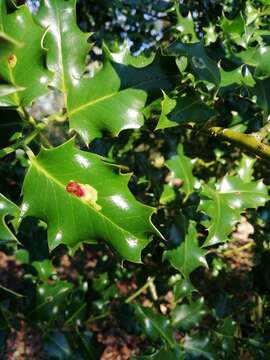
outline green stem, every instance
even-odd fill
[[[40,136],[45,146],[49,148],[53,148],[52,144],[50,142],[46,136],[42,134],[40,134]]]
[[[125,303],[129,303],[139,296],[141,293],[145,291],[148,287],[153,286],[153,283],[155,279],[154,277],[150,277],[146,280],[148,281],[139,289],[135,292],[129,297],[126,299]]]
[[[92,317],[87,320],[87,323],[89,323],[93,322],[97,320],[99,320],[106,317],[110,315],[111,314],[109,311],[104,313],[103,314]]]
[[[259,137],[262,140],[266,138],[270,133],[270,123],[268,123],[262,127],[259,131],[254,134],[254,135]]]
[[[233,130],[220,127],[210,127],[208,128],[204,128],[203,131],[212,136],[229,142],[236,145],[241,147],[245,150],[247,150],[256,155],[267,160],[270,160],[270,147],[262,142],[260,137],[253,134],[246,134]]]
[[[1,289],[15,296],[21,298],[25,296],[23,295],[18,293],[2,285],[0,285],[0,289]]]
[[[87,304],[85,303],[84,303],[78,308],[80,309],[76,310],[70,318],[66,320],[63,327],[64,327],[73,321],[78,316],[80,312],[86,308]]]
[[[12,145],[7,147],[0,150],[0,158],[1,158],[15,151],[22,146],[26,146],[27,145],[41,132],[42,128],[36,128],[33,132],[23,138],[16,143]]]
[[[253,246],[254,246],[256,245],[252,242],[250,242],[238,248],[234,249],[230,249],[223,252],[223,255],[228,256],[228,255],[237,254],[244,250],[245,250]]]

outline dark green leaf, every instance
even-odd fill
[[[270,79],[268,78],[264,80],[257,80],[255,85],[251,90],[252,95],[255,97],[256,104],[261,107],[262,111],[263,109],[264,121],[266,122],[268,117],[270,113]]]
[[[72,290],[73,286],[72,284],[65,281],[60,281],[52,283],[45,283],[37,287],[37,303],[36,301],[37,306],[35,310],[37,316],[42,319],[52,320],[58,317],[59,312],[63,313],[65,303],[67,298],[67,294]]]
[[[219,69],[216,62],[209,57],[207,53],[206,49],[202,43],[200,42],[192,44],[185,44],[179,41],[176,41],[168,47],[166,51],[169,55],[180,56],[184,56],[188,57],[191,70],[191,73],[195,76],[197,80],[206,81],[214,84],[218,86],[220,82],[220,74]]]
[[[262,181],[244,182],[239,176],[225,176],[215,189],[213,186],[204,186],[201,193],[202,197],[199,208],[209,216],[211,220],[204,223],[207,227],[208,231],[208,235],[206,240],[204,246],[212,245],[218,243],[228,241],[228,236],[232,231],[234,226],[240,219],[240,214],[247,208],[256,208],[265,204],[265,203],[269,198],[267,189]]]
[[[180,180],[182,184],[180,190],[184,192],[187,197],[193,192],[195,182],[195,178],[192,173],[193,165],[191,159],[190,159],[184,155],[183,147],[179,143],[177,150],[177,154],[171,157],[170,159],[166,160],[165,164],[170,171],[171,182],[173,183],[177,180]]]
[[[181,360],[185,359],[185,355],[183,351],[180,347],[176,346],[172,349],[163,348],[159,350],[153,354],[152,355],[135,357],[134,360],[165,360],[163,359],[170,360]]]
[[[196,290],[192,284],[191,283],[189,279],[186,279],[185,278],[178,280],[173,286],[173,292],[175,297],[175,301],[179,301],[178,300],[186,297],[190,297],[192,293],[196,291]]]
[[[13,203],[11,201],[1,194],[0,195],[0,216],[1,220],[0,225],[0,240],[16,240],[15,236],[14,235],[10,230],[7,225],[5,221],[5,218],[9,215],[13,216],[15,218],[19,216],[19,208]]]
[[[173,326],[184,330],[188,330],[194,326],[198,326],[200,322],[206,314],[207,313],[203,298],[201,298],[189,304],[185,304],[179,305],[173,310],[171,315],[172,319],[172,324]]]
[[[7,12],[6,5],[6,1],[2,1],[0,8],[0,25],[7,35],[12,36],[18,42],[24,43],[24,47],[16,47],[11,56],[0,63],[0,74],[3,80],[18,88],[18,91],[1,98],[1,105],[14,106],[24,106],[28,104],[37,97],[47,92],[47,87],[50,82],[51,76],[50,72],[44,67],[46,53],[42,46],[42,38],[44,33],[40,27],[34,22],[30,13],[26,5],[21,6],[15,11],[11,12]]]
[[[162,129],[172,127],[179,125],[183,125],[189,122],[193,122],[198,123],[204,122],[211,117],[214,113],[202,100],[200,96],[196,92],[192,91],[188,91],[188,92],[180,96],[180,95],[175,99],[169,98],[164,92],[164,98],[162,102],[162,109],[159,121],[157,125],[156,129]]]
[[[246,50],[239,53],[237,55],[245,64],[250,65],[256,68],[255,75],[259,77],[260,76],[261,77],[270,76],[270,47],[268,46],[259,46],[261,47],[255,48],[250,47]]]
[[[256,159],[243,154],[239,164],[237,168],[236,167],[236,172],[242,180],[243,182],[247,183],[252,181],[253,179],[254,165],[256,161]]]
[[[236,322],[234,321],[230,318],[226,318],[222,323],[217,329],[215,332],[218,338],[221,343],[222,348],[227,356],[231,354],[234,348],[234,337],[236,329]]]
[[[210,339],[207,335],[203,336],[198,336],[194,335],[191,337],[186,337],[184,344],[184,348],[186,352],[195,356],[202,356],[207,359],[211,360],[215,360],[218,359],[216,350],[213,346]]]
[[[0,62],[7,59],[15,50],[17,47],[21,47],[24,45],[23,44],[19,42],[11,36],[10,36],[2,31],[3,27],[2,25],[2,21],[0,21]]]
[[[48,281],[49,278],[56,272],[52,263],[51,260],[47,259],[46,259],[42,261],[34,261],[32,264],[32,265],[36,270],[38,274],[39,279],[42,281]]]
[[[175,341],[173,334],[173,330],[170,323],[169,319],[161,315],[156,313],[152,310],[150,308],[146,308],[136,305],[136,314],[138,318],[142,324],[145,332],[147,336],[154,340],[162,339],[164,341],[171,347],[174,347]]]
[[[37,18],[45,29],[50,23],[45,40],[46,46],[49,50],[48,64],[51,70],[55,72],[54,84],[64,93],[67,112],[71,128],[75,129],[87,144],[96,137],[100,137],[105,130],[116,135],[123,129],[138,128],[144,123],[142,111],[145,105],[148,94],[152,91],[160,95],[160,88],[171,88],[175,78],[177,78],[176,73],[172,74],[173,66],[163,66],[161,61],[153,61],[153,57],[147,59],[143,54],[140,58],[132,59],[131,55],[127,53],[126,46],[117,53],[111,53],[105,48],[104,60],[102,68],[92,79],[83,75],[86,70],[85,60],[89,47],[87,40],[88,34],[82,33],[76,25],[75,0],[62,1],[48,0],[42,2]]]
[[[131,261],[140,262],[142,249],[149,243],[148,234],[157,232],[149,220],[154,209],[144,205],[136,201],[127,187],[130,175],[121,175],[117,167],[104,161],[100,156],[90,153],[78,150],[74,146],[74,139],[52,150],[43,149],[37,157],[31,156],[31,166],[26,176],[23,188],[24,200],[22,207],[22,215],[39,217],[48,223],[48,236],[49,248],[53,249],[60,244],[65,244],[74,249],[78,247],[82,242],[91,242],[99,240],[108,242],[123,258]],[[76,196],[68,192],[66,186],[71,182],[75,182],[82,188],[85,195],[81,197]]]
[[[189,12],[187,16],[185,17],[181,14],[178,3],[177,5],[176,3],[176,10],[177,22],[175,26],[176,30],[179,31],[181,38],[185,38],[183,39],[187,41],[192,43],[198,41],[198,38],[195,31],[195,25],[192,16],[193,15]]]
[[[190,273],[200,266],[207,266],[207,263],[205,257],[206,252],[198,246],[197,233],[194,223],[190,223],[189,230],[184,242],[179,246],[176,249],[164,251],[164,258],[170,262],[172,266],[181,272],[185,278],[189,277]]]
[[[244,46],[245,44],[243,40],[243,34],[245,30],[245,21],[242,15],[241,14],[231,20],[227,18],[224,15],[223,17],[220,24],[223,31],[226,36],[232,41],[239,45],[240,45]]]
[[[220,87],[225,87],[230,86],[234,84],[240,85],[244,85],[249,87],[253,87],[256,83],[254,79],[247,66],[242,66],[230,71],[225,71],[221,68],[220,67],[221,80]]]

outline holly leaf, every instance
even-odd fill
[[[168,349],[165,347],[158,350],[154,353],[154,354],[136,357],[134,357],[134,360],[165,360],[163,359],[170,360],[184,360],[185,358],[185,354],[181,347],[176,345],[175,345],[173,349]]]
[[[233,227],[240,219],[241,213],[247,208],[256,208],[265,204],[269,198],[267,188],[260,179],[260,181],[244,182],[239,176],[225,176],[217,187],[205,185],[202,190],[201,194],[202,198],[198,208],[210,217],[210,219],[203,222],[208,231],[208,235],[205,241],[204,246],[225,242],[228,240],[228,236],[232,231]]]
[[[146,308],[136,305],[135,310],[136,308],[136,313],[137,317],[140,321],[144,329],[144,333],[148,336],[153,340],[157,340],[161,338],[164,341],[172,348],[175,344],[173,329],[168,318],[161,315],[148,308]]]
[[[185,337],[185,341],[183,345],[184,348],[186,353],[191,354],[197,357],[199,356],[211,360],[219,359],[217,357],[217,350],[213,345],[208,335],[195,335],[195,334],[191,337],[187,336]]]
[[[4,196],[5,195],[0,194],[0,216],[1,220],[0,225],[0,240],[8,241],[11,240],[16,240],[16,238],[12,232],[8,227],[6,223],[5,219],[8,215],[12,216],[16,218],[19,216],[20,211],[18,207],[12,202]]]
[[[229,19],[224,15],[223,16],[221,20],[220,25],[222,29],[224,34],[232,41],[239,45],[244,46],[245,46],[245,42],[243,40],[243,35],[245,31],[245,21],[242,15],[243,14],[241,14],[231,20]]]
[[[256,161],[256,159],[254,158],[252,158],[244,154],[242,154],[242,157],[235,171],[239,176],[242,180],[243,182],[247,183],[252,181],[253,179],[254,165]]]
[[[270,113],[270,98],[269,94],[270,88],[270,79],[268,78],[264,80],[257,80],[255,85],[251,90],[252,95],[255,97],[256,101],[256,105],[260,106],[262,110],[263,114],[264,122],[267,122],[267,119]]]
[[[46,53],[42,46],[42,38],[44,34],[43,30],[35,23],[26,5],[19,6],[13,11],[7,11],[6,1],[2,1],[0,7],[0,27],[8,36],[12,36],[18,43],[24,43],[24,47],[15,47],[11,55],[0,63],[0,75],[3,81],[10,84],[19,90],[11,94],[1,98],[1,106],[26,106],[34,99],[48,91],[47,87],[50,81],[51,75],[44,65]]]
[[[175,99],[171,99],[164,93],[164,97],[161,106],[161,114],[157,125],[156,130],[161,129],[172,127],[179,125],[183,125],[189,122],[195,122],[197,123],[204,122],[211,117],[214,113],[202,100],[198,94],[194,91],[190,90],[180,96],[180,95]]]
[[[48,49],[47,62],[47,66],[54,74],[54,75],[51,85],[59,89],[66,95],[73,82],[79,81],[85,71],[85,60],[90,48],[90,44],[87,43],[90,33],[82,33],[77,25],[75,12],[76,0],[58,0],[41,0],[38,13],[37,13],[35,18],[40,25],[45,29],[47,29],[43,44]]]
[[[177,181],[181,182],[181,190],[185,193],[187,198],[192,192],[195,184],[195,178],[192,173],[193,165],[191,159],[190,159],[184,155],[183,147],[180,143],[177,148],[177,154],[173,156],[169,159],[165,161],[165,165],[167,166],[170,171],[170,182],[172,186]]]
[[[12,54],[16,48],[17,47],[21,47],[24,45],[23,44],[19,42],[11,36],[10,36],[1,30],[2,28],[2,22],[0,19],[0,62],[3,60],[8,58],[8,56]],[[1,17],[1,13],[0,15]]]
[[[128,189],[129,175],[119,174],[119,167],[106,162],[101,156],[76,149],[73,139],[58,147],[50,150],[42,149],[37,157],[30,155],[31,166],[26,176],[23,186],[24,201],[22,207],[22,216],[35,216],[48,223],[48,243],[51,250],[60,244],[65,244],[75,250],[82,242],[105,241],[110,245],[125,259],[136,262],[141,262],[141,250],[149,243],[148,233],[158,233],[149,220],[153,212],[153,209],[136,201]]]
[[[207,312],[203,297],[189,304],[185,304],[179,305],[173,310],[171,314],[172,322],[173,327],[179,328],[184,330],[188,330],[195,326],[198,326],[200,322],[206,314]]]
[[[36,303],[37,305],[35,310],[36,312],[36,316],[40,319],[46,319],[50,318],[51,321],[56,320],[59,312],[62,312],[66,305],[67,299],[67,295],[71,292],[73,288],[73,284],[66,281],[56,281],[52,284],[48,282],[45,282],[37,286]]]
[[[257,48],[249,48],[243,51],[236,54],[236,56],[242,60],[245,64],[255,67],[256,71],[255,72],[255,76],[258,77],[265,77],[270,75],[270,46],[261,46]]]
[[[173,291],[176,303],[177,301],[186,297],[190,298],[193,292],[197,291],[196,290],[192,284],[189,279],[181,278],[173,285]]]
[[[206,251],[200,248],[198,243],[197,236],[197,232],[194,224],[191,223],[186,237],[184,242],[179,245],[176,249],[170,250],[165,251],[163,257],[164,260],[168,260],[174,268],[181,272],[183,276],[187,279],[192,271],[201,266],[206,266],[207,268],[207,263],[205,257]]]
[[[206,50],[204,46],[201,42],[189,44],[182,43],[181,41],[174,41],[166,50],[166,54],[177,56],[184,56],[188,58],[191,71],[190,72],[195,76],[197,80],[210,82],[218,86],[220,82],[220,74],[219,69],[216,62],[209,57]]]
[[[37,19],[44,28],[48,28],[44,44],[49,50],[48,67],[56,73],[53,84],[63,92],[65,96],[67,115],[70,122],[70,127],[76,130],[87,144],[96,137],[101,136],[104,131],[117,135],[122,129],[139,128],[144,122],[142,111],[145,105],[149,93],[160,95],[160,88],[171,88],[177,76],[176,66],[172,58],[164,59],[147,59],[143,56],[132,59],[125,46],[116,53],[110,53],[105,46],[102,70],[101,68],[92,79],[83,75],[86,71],[85,61],[89,46],[86,39],[90,36],[81,32],[76,24],[75,0],[59,1],[49,0],[42,1]],[[167,66],[169,61],[172,66]]]
[[[234,337],[236,329],[236,322],[229,317],[226,317],[222,322],[217,328],[214,332],[217,338],[220,342],[223,350],[229,355],[233,352],[234,348],[234,344],[235,342]]]
[[[242,66],[230,71],[225,71],[224,69],[220,68],[221,79],[220,86],[221,88],[234,85],[234,84],[239,85],[247,86],[249,87],[253,87],[256,83],[252,75],[247,66],[242,65]]]
[[[6,84],[7,85],[1,84],[0,85],[0,98],[5,97],[8,95],[13,94],[19,91],[23,91],[25,88],[14,86]],[[0,99],[0,106],[2,105]]]
[[[181,37],[184,37],[185,39],[189,39],[191,43],[198,42],[198,38],[195,31],[195,25],[192,16],[191,12],[190,11],[186,17],[185,17],[181,14],[178,3],[177,5],[176,3],[175,7],[177,22],[175,26],[174,26],[177,31],[179,31]]]

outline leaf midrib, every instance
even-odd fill
[[[196,99],[195,101],[183,107],[181,107],[181,109],[177,111],[174,112],[173,116],[178,116],[178,114],[180,114],[187,110],[187,109],[191,109],[190,108],[194,106],[192,105],[196,105],[202,101],[200,99]]]
[[[188,174],[183,163],[185,160],[183,157],[183,161],[182,163],[181,159],[179,155],[179,163],[181,168],[183,172],[184,177],[187,185],[187,195],[189,195],[191,193],[192,189],[191,182],[190,182]],[[186,161],[186,165],[188,166],[188,164]],[[184,184],[185,186],[185,183]]]
[[[56,16],[57,26],[59,30],[59,36],[57,36],[57,40],[60,51],[60,55],[59,53],[60,59],[59,58],[62,71],[61,81],[62,85],[62,90],[64,94],[67,94],[67,89],[65,75],[64,69],[63,54],[62,38],[61,33],[62,35],[62,29],[59,12],[59,9],[55,1],[55,0],[54,1],[54,6],[56,9]],[[66,96],[65,97],[66,99]]]
[[[96,104],[112,97],[124,91],[132,89],[135,90],[140,90],[146,92],[145,90],[141,89],[137,89],[138,86],[147,83],[147,82],[160,81],[165,78],[172,78],[178,76],[175,74],[173,75],[166,75],[158,77],[153,78],[155,79],[141,81],[131,86],[121,90],[117,91],[114,92],[101,97],[90,101],[80,106],[69,111],[68,112],[69,116],[71,116],[81,111],[86,108]],[[87,80],[91,81],[91,77]],[[151,66],[151,63],[150,65],[147,66]]]
[[[163,330],[159,324],[156,324],[155,320],[152,318],[151,320],[152,324],[157,331],[163,336],[171,347],[174,345],[170,338],[167,335]]]
[[[78,201],[83,205],[84,205],[89,208],[97,214],[102,217],[102,219],[107,221],[117,228],[118,229],[123,233],[124,238],[126,238],[124,234],[125,233],[130,235],[136,238],[136,239],[140,239],[134,234],[133,234],[125,229],[121,228],[121,227],[99,211],[98,211],[88,203],[81,200],[77,197],[73,196],[74,199]],[[38,171],[42,173],[49,179],[63,189],[66,189],[64,185],[58,180],[54,177],[44,168],[38,163],[37,158],[32,156],[30,159],[32,166],[34,166]]]

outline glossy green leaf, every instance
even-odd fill
[[[220,69],[221,78],[220,87],[225,87],[230,86],[234,84],[239,85],[244,85],[249,87],[253,87],[256,83],[252,75],[247,66],[242,66],[230,71],[226,71],[221,68]]]
[[[234,226],[240,219],[241,213],[247,208],[256,208],[265,204],[269,198],[267,188],[262,181],[244,182],[239,176],[226,176],[216,188],[212,186],[204,186],[201,194],[202,198],[200,204],[199,209],[208,215],[211,219],[204,222],[208,230],[208,235],[204,245],[206,246],[227,241],[229,235],[232,231]]]
[[[264,121],[266,122],[268,117],[270,113],[270,79],[268,78],[264,80],[257,80],[255,85],[251,90],[252,95],[253,95],[257,105],[260,106],[263,112]]]
[[[211,43],[215,43],[218,37],[218,34],[216,28],[213,24],[211,24],[208,26],[203,28],[203,29],[205,32],[205,42],[206,46],[210,45]]]
[[[34,21],[26,5],[21,6],[12,12],[7,12],[6,6],[6,2],[2,0],[0,7],[0,25],[2,30],[8,35],[13,37],[18,42],[24,43],[24,46],[15,48],[11,56],[0,63],[0,74],[3,80],[21,90],[1,98],[1,105],[12,106],[23,106],[27,105],[37,97],[47,92],[47,88],[50,81],[51,75],[45,66],[45,61],[46,53],[42,46],[42,39],[44,32]]]
[[[189,278],[190,273],[200,266],[208,266],[205,257],[206,252],[202,249],[199,246],[197,238],[197,232],[195,226],[191,223],[189,227],[188,233],[186,237],[184,242],[180,244],[177,248],[172,250],[168,250],[164,252],[163,258],[169,261],[173,267],[180,271],[185,278]]]
[[[42,261],[34,261],[32,264],[33,268],[34,267],[38,274],[38,276],[40,280],[45,282],[56,272],[52,263],[51,260],[47,259],[46,259]]]
[[[242,180],[243,182],[247,183],[252,181],[253,179],[254,165],[256,161],[256,159],[254,158],[252,158],[244,154],[242,154],[242,157],[237,168],[236,167],[236,172]]]
[[[259,46],[261,47],[253,48],[251,47],[246,50],[236,54],[245,64],[250,65],[256,68],[255,75],[259,77],[265,77],[270,75],[270,46]]]
[[[37,306],[35,310],[38,318],[49,320],[48,319],[52,320],[57,318],[59,312],[63,312],[68,293],[73,289],[73,284],[69,283],[66,281],[57,281],[52,284],[47,282],[42,284],[37,287]]]
[[[49,248],[53,249],[60,244],[65,244],[72,248],[77,248],[82,242],[105,241],[113,247],[123,258],[131,261],[140,262],[141,251],[149,243],[148,234],[157,232],[149,220],[154,209],[136,201],[127,187],[130,175],[120,175],[118,167],[104,161],[102,157],[95,154],[79,150],[74,147],[74,139],[52,150],[42,149],[37,157],[31,156],[31,166],[27,174],[23,187],[24,201],[22,207],[22,215],[39,217],[48,223],[48,236]],[[68,192],[65,187],[72,181],[83,185],[86,197],[78,197]]]
[[[224,34],[232,41],[239,45],[240,45],[244,46],[245,44],[243,39],[243,35],[245,30],[245,21],[242,15],[241,14],[231,20],[224,16],[222,17],[220,25],[222,29]]]
[[[204,300],[205,299],[201,298],[189,304],[184,304],[176,306],[176,308],[172,311],[171,315],[172,321],[172,325],[177,328],[183,329],[184,330],[188,330],[195,326],[198,326],[200,322],[206,314],[207,312],[206,307],[204,303]]]
[[[22,264],[29,264],[29,252],[27,250],[23,249],[19,249],[17,250],[16,250],[14,254],[17,260]]]
[[[175,301],[179,301],[178,300],[186,297],[190,297],[192,293],[196,291],[196,290],[192,284],[191,283],[189,279],[183,278],[179,280],[173,285],[173,291],[175,299]]]
[[[19,216],[19,208],[12,202],[0,193],[0,216],[1,220],[0,225],[0,241],[3,240],[16,240],[15,236],[14,235],[10,230],[7,225],[5,221],[5,218],[9,215],[15,217],[15,218]]]
[[[171,326],[169,319],[165,317],[160,314],[155,313],[154,311],[149,308],[147,308],[136,305],[136,314],[143,326],[145,334],[151,338],[152,340],[156,340],[161,339],[170,346],[174,346],[175,342],[173,333],[173,329]]]
[[[214,114],[214,111],[209,108],[202,100],[200,96],[194,91],[190,91],[180,96],[180,95],[175,99],[169,98],[164,92],[164,97],[162,102],[162,106],[161,113],[156,129],[162,129],[172,127],[179,125],[183,125],[189,122],[193,122],[198,123],[206,121],[210,117]]]
[[[8,95],[14,94],[18,92],[19,91],[23,91],[25,88],[9,85],[2,85],[1,83],[0,88],[0,107],[1,105],[4,106],[5,102],[5,98],[3,104],[3,105],[1,103],[1,99],[2,97],[6,97]]]
[[[222,321],[222,324],[219,325],[215,331],[216,337],[220,340],[222,348],[225,351],[226,355],[230,355],[233,352],[234,348],[234,338],[236,330],[236,322],[230,318],[227,318]]]
[[[213,345],[212,344],[210,339],[208,335],[194,335],[191,337],[187,336],[184,343],[184,348],[186,352],[197,357],[202,357],[209,360],[215,360],[219,359],[217,356],[217,352]]]
[[[177,148],[177,154],[166,160],[165,164],[170,171],[170,175],[172,182],[178,179],[180,180],[182,184],[180,190],[186,194],[187,198],[193,191],[195,183],[195,178],[192,173],[193,165],[191,159],[185,156],[183,148],[180,143]]]
[[[19,42],[11,36],[10,36],[2,31],[2,25],[0,22],[0,62],[7,59],[9,55],[10,55],[14,52],[17,47],[21,47],[24,45],[23,44]]]
[[[179,346],[175,345],[173,349],[162,348],[153,354],[146,356],[144,356],[134,357],[134,360],[165,360],[163,359],[170,360],[184,360],[185,358],[185,354],[183,350]]]
[[[185,44],[179,41],[175,41],[166,49],[166,53],[170,55],[179,56],[184,56],[188,57],[191,73],[195,76],[197,80],[206,81],[214,84],[219,86],[220,80],[220,74],[219,69],[216,62],[209,57],[207,53],[206,49],[202,43],[200,42],[192,44]]]
[[[65,360],[74,358],[74,354],[68,341],[66,334],[63,333],[59,331],[52,331],[47,334],[46,335],[44,347],[46,351],[46,352],[50,358],[55,358],[61,360]]]
[[[176,195],[176,193],[173,185],[167,184],[166,183],[163,187],[163,191],[160,198],[159,202],[164,205],[175,199]]]
[[[155,54],[153,52],[151,55],[147,56],[143,53],[138,56],[133,56],[129,51],[127,42],[124,42],[124,44],[120,45],[117,51],[110,51],[110,50],[105,44],[103,48],[106,53],[106,54],[111,61],[118,63],[128,66],[129,65],[136,68],[142,68],[151,64],[155,58]]]
[[[82,33],[76,25],[75,0],[63,1],[48,0],[42,2],[37,18],[41,25],[45,28],[49,25],[45,39],[45,44],[49,51],[48,66],[56,75],[53,83],[64,93],[68,118],[70,122],[70,127],[76,130],[82,137],[85,142],[89,143],[93,138],[101,136],[104,131],[117,135],[122,129],[139,128],[144,122],[142,111],[145,105],[147,97],[151,92],[160,94],[160,88],[171,88],[176,77],[174,70],[174,66],[164,66],[164,61],[155,60],[150,64],[154,57],[147,59],[143,55],[139,58],[133,60],[125,47],[120,49],[118,53],[111,53],[105,48],[103,65],[101,70],[92,78],[83,75],[86,70],[85,60],[89,47],[87,40],[88,34]],[[173,65],[173,59],[168,59],[171,63]]]
[[[195,31],[195,25],[191,14],[190,11],[186,17],[182,16],[178,5],[176,3],[176,10],[177,22],[175,26],[176,30],[178,30],[180,34],[181,38],[189,42],[197,42],[198,38]]]
[[[54,77],[52,81],[52,85],[59,89],[66,95],[73,82],[79,81],[85,71],[85,62],[86,56],[90,49],[90,45],[86,42],[90,34],[81,32],[76,22],[75,10],[76,2],[75,0],[41,0],[39,10],[36,16],[37,20],[44,29],[48,29],[44,40],[44,47],[48,49],[47,63],[50,70],[54,73]]]
[[[184,155],[183,148],[180,143],[177,149],[177,154],[172,156],[170,159],[166,160],[165,164],[170,171],[169,178],[169,183],[164,185],[163,193],[161,194],[160,203],[165,204],[173,200],[174,200],[176,194],[175,189],[175,185],[178,184],[178,188],[180,185],[180,191],[183,191],[186,195],[187,198],[193,191],[194,186],[195,182],[195,178],[192,173],[192,169],[193,167],[191,159],[190,159]]]

